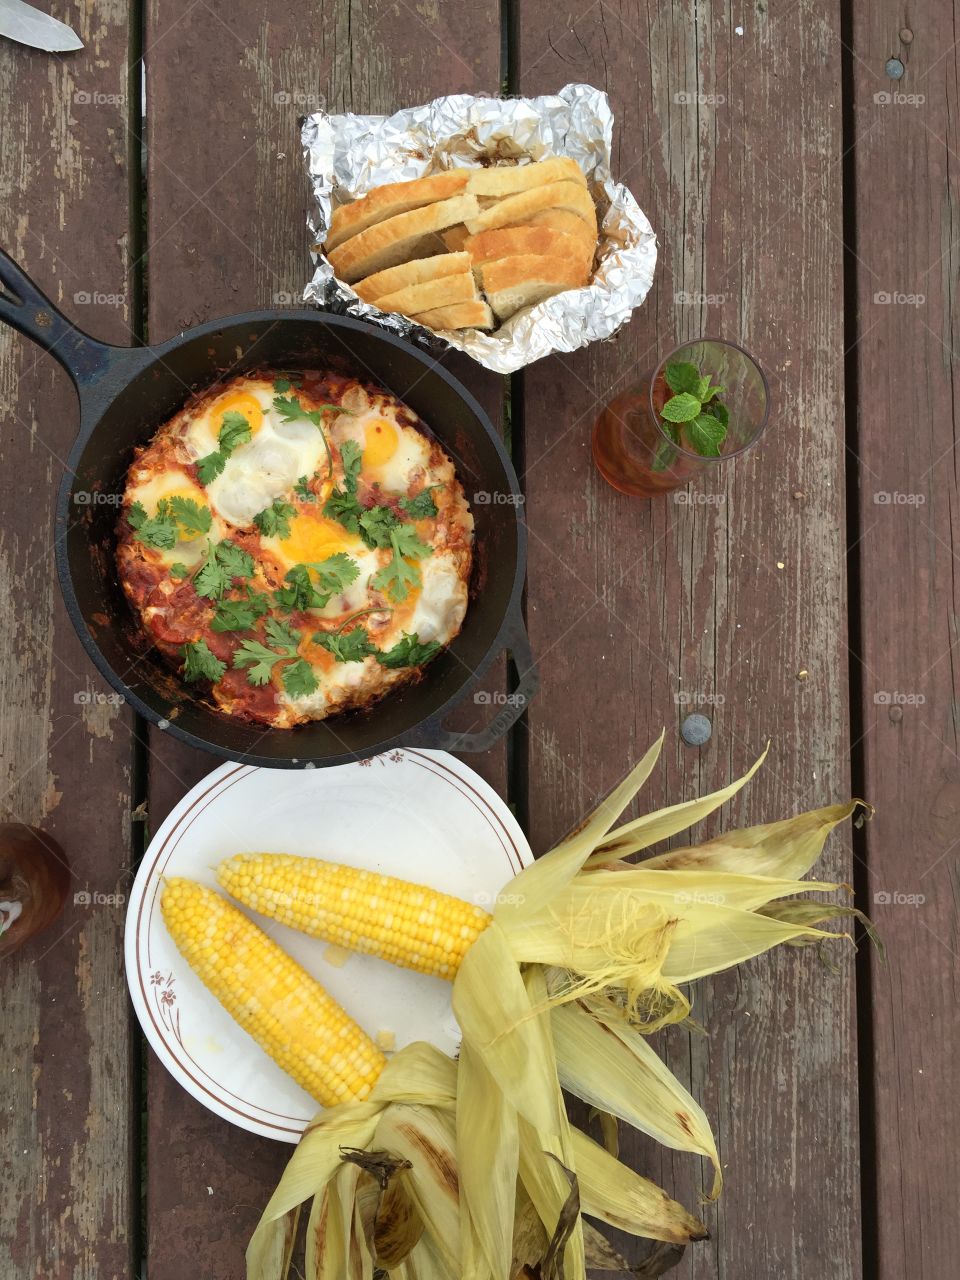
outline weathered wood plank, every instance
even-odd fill
[[[419,4],[312,3],[288,13],[264,3],[195,5],[183,2],[147,5],[149,153],[148,157],[150,332],[157,339],[216,314],[299,299],[310,270],[304,221],[309,195],[302,165],[297,117],[326,103],[332,109],[386,112],[447,91],[492,91],[499,78],[499,13],[493,0],[464,9],[448,0]],[[233,1128],[195,1105],[153,1060],[149,1070],[149,1155],[148,1250],[151,1280],[179,1280],[186,1273],[233,1280],[241,1273],[243,1248],[290,1150]],[[214,767],[216,761],[154,734],[151,740],[151,821],[153,829],[191,783]],[[498,420],[501,382],[466,365],[472,388]],[[503,749],[487,757],[486,775],[502,792],[505,774]],[[203,119],[186,85],[205,84]]]
[[[0,1236],[4,1274],[23,1280],[96,1276],[100,1280],[127,1280],[132,1273],[138,1203],[133,1174],[135,1088],[131,1089],[130,1021],[122,964],[123,905],[129,887],[131,716],[116,704],[77,642],[59,596],[53,560],[54,495],[78,424],[75,393],[57,363],[4,326],[0,326],[0,775],[0,817],[40,826],[60,842],[72,863],[73,883],[64,916],[0,967],[2,1158],[0,1162]],[[121,3],[94,9],[58,4],[54,11],[74,24],[87,46],[82,53],[57,58],[0,40],[0,241],[68,315],[99,337],[121,344],[129,341],[128,173],[126,156],[128,7]],[[90,893],[90,902],[73,901],[73,893]]]
[[[608,90],[616,116],[614,171],[631,186],[657,230],[662,251],[654,293],[616,342],[536,365],[524,374],[526,481],[532,545],[528,595],[533,644],[542,664],[543,689],[529,716],[530,823],[535,850],[544,849],[614,784],[666,723],[665,760],[648,786],[646,806],[705,792],[743,771],[771,736],[774,745],[762,775],[722,818],[725,823],[764,820],[845,795],[848,791],[842,391],[843,366],[838,8],[730,11],[720,5],[595,4],[577,7],[557,1],[518,8],[519,86],[523,93],[544,92],[566,81],[587,81]],[[808,953],[790,952],[752,963],[741,973],[698,985],[694,1014],[709,1030],[706,1038],[671,1032],[663,1041],[670,1064],[701,1099],[716,1128],[729,1181],[719,1208],[705,1210],[712,1240],[687,1252],[677,1276],[820,1276],[850,1280],[860,1275],[854,975],[849,955],[834,976]],[[775,418],[764,445],[717,480],[655,503],[628,499],[609,489],[591,465],[590,432],[599,406],[683,338],[716,331],[753,349],[772,378]],[[703,1181],[691,1162],[636,1144],[633,1158],[693,1208]],[[712,698],[713,741],[699,752],[679,745],[679,723],[698,698]],[[835,838],[824,866],[830,877],[850,878],[850,848]]]
[[[955,1050],[960,1041],[957,825],[960,808],[957,719],[956,448],[957,318],[957,54],[951,43],[956,7],[944,2],[906,11],[887,2],[872,6],[855,4],[853,55],[859,339],[857,347],[859,406],[862,722],[866,794],[878,804],[879,814],[864,832],[872,913],[886,944],[886,964],[871,964],[876,1216],[877,1280],[906,1276],[927,1280],[956,1271],[960,1233],[950,1191],[960,1175],[956,1135],[960,1120],[960,1071]],[[896,208],[877,188],[877,174],[898,172]],[[887,79],[884,65],[895,56],[906,70],[900,80]]]

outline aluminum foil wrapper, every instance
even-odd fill
[[[449,346],[463,351],[491,370],[507,374],[554,352],[571,351],[613,334],[644,299],[652,283],[657,253],[654,231],[628,188],[614,181],[610,168],[613,117],[606,94],[591,86],[571,83],[556,94],[527,99],[452,95],[388,116],[311,114],[302,125],[302,143],[316,205],[308,218],[316,270],[304,293],[305,300],[326,308],[372,320],[437,352]],[[595,271],[588,287],[559,294],[515,314],[492,333],[470,330],[437,334],[396,313],[386,313],[360,300],[351,287],[338,279],[319,247],[327,234],[333,204],[364,195],[377,186],[489,161],[537,160],[550,155],[568,155],[580,164],[597,205],[600,231]]]

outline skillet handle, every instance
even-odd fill
[[[97,380],[107,369],[116,355],[129,349],[115,347],[92,338],[80,331],[55,307],[9,255],[0,248],[0,318],[52,354],[64,368],[79,389]]]
[[[447,751],[482,752],[487,750],[515,725],[539,688],[539,677],[529,641],[522,619],[518,618],[507,638],[507,646],[510,650],[519,674],[517,690],[509,694],[498,712],[484,728],[476,732],[458,732],[444,729],[439,720],[428,727],[429,746]]]

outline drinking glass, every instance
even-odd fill
[[[593,433],[593,457],[600,472],[611,485],[625,494],[651,498],[678,488],[745,452],[756,443],[768,423],[769,387],[763,371],[749,353],[734,343],[712,338],[702,338],[678,345],[656,368],[608,403],[599,415]],[[719,398],[729,412],[729,423],[719,456],[707,457],[673,441],[665,429],[660,414],[672,393],[664,378],[666,364],[683,361],[695,365],[699,372],[726,388]]]

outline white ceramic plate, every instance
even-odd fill
[[[146,1037],[162,1062],[189,1093],[220,1116],[255,1133],[294,1143],[319,1106],[235,1024],[192,972],[168,936],[158,907],[162,877],[178,875],[215,885],[214,868],[221,859],[236,852],[257,851],[317,855],[427,884],[483,906],[532,858],[528,843],[506,805],[486,783],[453,756],[439,751],[402,750],[359,763],[319,770],[273,770],[229,763],[212,772],[180,802],[151,841],[134,883],[126,920],[125,957],[129,992]],[[325,959],[327,944],[254,916],[350,1013],[370,1035],[392,1030],[398,1048],[415,1040],[427,1040],[450,1054],[460,1042],[447,982],[394,967],[371,957],[352,954],[340,968]]]

